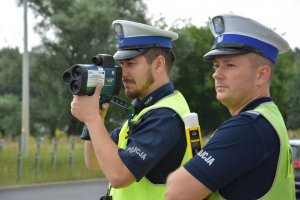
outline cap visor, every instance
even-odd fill
[[[120,60],[129,59],[140,55],[147,51],[147,49],[134,49],[130,50],[118,50],[114,55],[114,59],[116,60]]]
[[[225,55],[240,54],[249,53],[249,51],[244,49],[238,49],[228,48],[225,48],[221,49],[215,49],[210,51],[203,56],[203,60],[205,61],[209,61],[214,59],[215,57],[216,56],[221,55]]]

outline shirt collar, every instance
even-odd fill
[[[142,99],[137,99],[133,100],[133,101],[135,105],[134,110],[134,114],[136,114],[138,113],[145,108],[151,106],[157,102],[164,97],[169,95],[174,92],[174,87],[172,83],[170,82],[166,84],[165,84]]]
[[[253,110],[254,109],[261,104],[264,103],[273,101],[271,97],[261,97],[263,98],[259,98],[254,100],[245,106],[240,112],[240,113],[243,112],[250,110]]]

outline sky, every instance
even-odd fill
[[[148,17],[150,17],[154,20],[164,17],[169,27],[178,19],[186,19],[192,21],[190,22],[198,27],[205,26],[208,21],[208,19],[220,14],[236,14],[251,18],[273,29],[275,28],[276,32],[285,38],[292,48],[300,48],[300,0],[204,0],[144,0],[148,7]],[[4,47],[19,47],[22,52],[23,48],[23,34],[24,30],[23,21],[23,7],[18,8],[17,5],[16,0],[0,0],[0,49]],[[29,9],[28,11],[28,49],[30,50],[32,47],[40,44],[39,36],[34,32],[33,28],[38,20]]]

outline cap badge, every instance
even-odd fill
[[[214,28],[216,34],[220,34],[224,33],[225,30],[225,26],[223,18],[220,16],[216,16],[218,17],[214,17],[212,20]]]
[[[117,38],[124,38],[124,33],[122,25],[118,23],[117,23],[115,24],[114,25],[114,26],[116,33]]]

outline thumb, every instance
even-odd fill
[[[101,108],[100,114],[102,119],[103,121],[107,113],[109,107],[109,103],[104,103]]]
[[[98,98],[100,96],[103,86],[104,85],[100,82],[98,82],[96,86],[95,91],[93,96],[96,96]]]
[[[109,106],[109,103],[104,103],[101,108],[101,110],[108,110]]]

